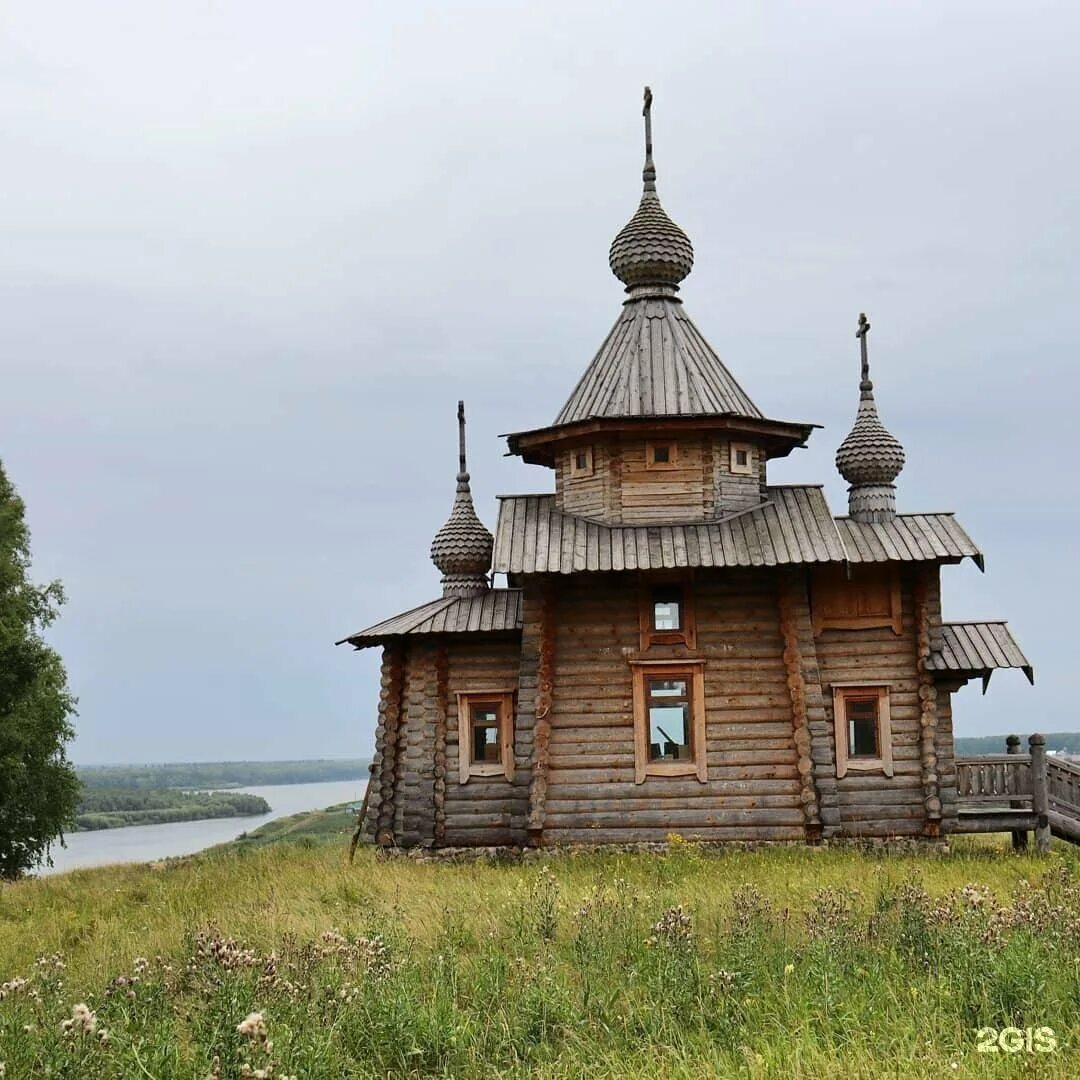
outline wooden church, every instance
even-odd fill
[[[849,485],[848,514],[834,517],[819,486],[770,484],[769,463],[804,445],[816,425],[772,419],[762,413],[690,319],[679,292],[694,263],[691,241],[660,206],[651,146],[651,94],[646,90],[644,191],[638,209],[612,242],[608,262],[626,293],[616,323],[550,426],[508,435],[509,452],[554,473],[554,492],[502,497],[494,537],[474,512],[466,466],[463,406],[459,405],[460,462],[453,508],[430,549],[442,577],[442,597],[344,638],[356,648],[383,648],[376,742],[364,829],[378,845],[434,847],[662,842],[671,834],[708,841],[806,840],[840,837],[938,837],[957,823],[957,785],[951,721],[951,695],[969,680],[1004,666],[1032,670],[1003,623],[944,623],[940,597],[940,567],[969,558],[982,567],[980,550],[950,513],[897,513],[895,484],[906,455],[877,413],[867,354],[868,321],[860,316],[861,377],[855,423],[836,453],[836,467]]]

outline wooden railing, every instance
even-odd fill
[[[1027,846],[1027,829],[1034,829],[1037,849],[1041,854],[1049,850],[1051,831],[1049,816],[1051,799],[1049,770],[1044,738],[1040,733],[1029,737],[1029,753],[1020,753],[1020,738],[1009,735],[1006,754],[956,758],[959,807],[962,812],[958,825],[959,831],[974,832],[1011,831],[1013,836],[1013,847],[1019,850]],[[1058,782],[1058,768],[1065,763],[1054,762],[1054,776],[1063,800],[1080,798],[1080,769]],[[1072,812],[1080,815],[1080,801]]]
[[[956,759],[958,796],[964,803],[1006,803],[1023,800],[1029,806],[1033,793],[1031,759],[1030,754],[999,754]]]
[[[1080,765],[1055,758],[1048,758],[1048,790],[1050,809],[1069,816],[1080,818]]]

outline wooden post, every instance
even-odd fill
[[[1049,805],[1048,780],[1045,740],[1043,735],[1037,733],[1030,736],[1029,741],[1032,777],[1032,808],[1037,817],[1035,836],[1036,849],[1039,854],[1049,853],[1051,837],[1048,815]]]
[[[1013,850],[1017,852],[1026,851],[1028,844],[1027,830],[1013,830],[1011,834]],[[1021,738],[1014,734],[1008,736],[1006,741],[1008,754],[1021,754]],[[1010,802],[1010,807],[1014,809],[1024,809],[1024,802],[1014,800]]]

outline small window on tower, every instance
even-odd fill
[[[733,474],[750,475],[754,474],[753,449],[750,444],[732,442],[730,449],[730,470]]]
[[[582,447],[571,451],[570,472],[572,477],[593,475],[594,468],[593,453],[592,447]]]
[[[650,441],[646,443],[646,468],[651,469],[671,469],[677,467],[677,447],[674,442]]]

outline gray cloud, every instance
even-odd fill
[[[1075,726],[1068,680],[1078,490],[1070,460],[1075,427],[1080,147],[1073,115],[1080,85],[1073,48],[1080,21],[1074,5],[680,4],[313,4],[145,5],[128,0],[107,7],[41,3],[6,12],[0,23],[0,126],[5,148],[0,296],[0,453],[29,505],[38,577],[63,577],[72,600],[55,634],[81,701],[77,761],[368,753],[371,747],[378,658],[333,649],[334,638],[438,593],[426,549],[452,500],[456,397],[469,402],[471,466],[479,511],[493,525],[496,492],[548,489],[551,476],[503,457],[499,433],[548,423],[616,316],[622,294],[606,268],[607,243],[637,205],[641,83],[653,85],[659,187],[667,210],[692,236],[699,261],[683,292],[688,310],[761,407],[774,416],[823,422],[809,449],[773,467],[780,481],[824,481],[834,507],[845,505],[831,455],[855,413],[855,315],[870,311],[879,407],[909,452],[899,494],[902,509],[953,509],[989,555],[985,578],[968,566],[945,570],[947,615],[1007,617],[1038,668],[1038,688],[1001,674],[984,702],[968,688],[956,712],[960,732]]]

